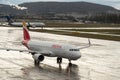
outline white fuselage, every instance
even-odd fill
[[[43,55],[48,53],[51,54],[46,56],[55,57],[59,57],[66,58],[72,60],[76,60],[81,57],[80,51],[79,50],[76,46],[68,44],[57,43],[53,42],[43,41],[31,41],[31,39],[28,43],[28,48],[33,51],[37,51],[38,53]]]
[[[41,22],[30,22],[25,25],[30,26],[35,27],[33,26],[38,27],[45,26],[45,24]],[[22,23],[20,22],[14,22],[9,25],[16,26],[22,26]]]

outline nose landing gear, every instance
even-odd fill
[[[69,62],[69,67],[72,67],[72,64],[70,59]]]
[[[34,64],[35,66],[39,66],[40,62],[41,61],[35,60],[34,59]]]

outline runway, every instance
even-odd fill
[[[82,56],[79,60],[75,61],[72,61],[73,65],[70,69],[68,66],[68,61],[67,59],[63,59],[63,63],[60,65],[59,66],[56,62],[56,58],[46,57],[45,56],[45,60],[40,64],[40,67],[34,67],[34,65],[32,57],[29,53],[13,51],[10,51],[0,50],[0,79],[3,80],[119,80],[120,78],[120,49],[120,42],[114,41],[103,40],[97,39],[91,39],[92,46],[89,48],[82,50],[81,49]],[[0,47],[3,48],[23,49],[27,49],[21,44],[22,39],[23,40],[22,36],[23,36],[22,32],[22,28],[16,28],[0,27]],[[88,42],[87,39],[88,38],[75,37],[71,36],[59,35],[46,33],[30,32],[32,39],[42,40],[45,41],[49,41],[65,43],[73,44],[78,46],[79,47],[80,47]]]

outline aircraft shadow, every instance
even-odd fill
[[[25,68],[25,70],[27,74],[27,76],[34,73],[35,74],[40,75],[38,76],[43,75],[45,76],[43,77],[48,77],[49,79],[47,80],[55,80],[53,79],[57,80],[55,79],[60,80],[80,80],[80,78],[78,66],[73,64],[71,68],[68,64],[66,68],[67,69],[62,69],[62,67],[59,63],[59,69],[58,67],[54,67],[46,64],[42,64],[41,62],[40,66],[35,67],[31,67]]]

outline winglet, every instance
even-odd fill
[[[89,38],[88,37],[89,46],[91,46],[91,42]]]
[[[8,24],[11,25],[12,22],[13,24],[13,21],[10,16],[6,16]]]
[[[82,49],[87,48],[91,46],[91,42],[89,38],[88,39],[88,44],[87,45],[83,45],[85,46],[78,49]]]

